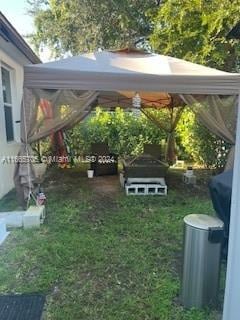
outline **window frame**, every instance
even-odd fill
[[[14,71],[11,67],[7,65],[2,61],[0,59],[0,104],[3,109],[3,113],[4,119],[3,119],[5,131],[5,142],[9,144],[14,143],[15,141],[15,136],[14,117],[14,113],[13,111],[14,107],[14,103],[13,88],[14,90],[13,81],[13,71]],[[5,102],[4,103],[3,89],[2,72],[2,68],[9,72],[10,90],[11,99],[11,103]],[[10,108],[11,112],[11,116],[12,124],[11,122],[12,139],[8,139],[7,128],[7,123],[5,107],[6,107]]]

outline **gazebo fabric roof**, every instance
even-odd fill
[[[142,91],[196,94],[235,94],[239,92],[240,82],[240,75],[221,71],[196,64],[172,57],[133,51],[118,51],[114,52],[106,51],[102,51],[63,59],[47,63],[25,66],[25,75],[24,86],[28,88],[61,89],[91,90],[100,91]]]

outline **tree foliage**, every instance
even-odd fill
[[[188,60],[197,63],[208,65],[208,66],[220,68],[226,71],[233,71],[236,67],[237,58],[239,55],[239,42],[234,40],[226,40],[226,35],[239,19],[240,0],[183,0],[165,0],[159,8],[158,12],[155,16],[151,16],[154,26],[150,41],[155,51],[164,54]]]
[[[28,0],[30,7],[29,11],[34,17],[34,21],[37,31],[33,38],[34,43],[38,47],[43,44],[49,46],[54,52],[56,56],[69,52],[75,54],[100,48],[116,48],[125,46],[149,35],[151,27],[147,13],[157,8],[156,1],[152,0],[147,1],[143,0],[80,0]]]
[[[138,40],[145,40],[148,36],[153,49],[157,52],[185,59],[194,62],[220,68],[229,71],[235,70],[239,49],[239,42],[234,40],[226,40],[226,35],[239,19],[240,0],[165,0],[161,1],[151,0],[91,0],[28,0],[30,13],[34,16],[36,31],[32,38],[37,48],[46,45],[51,49],[56,56],[60,56],[68,52],[74,55],[83,52],[95,50],[99,48],[110,49],[126,46]]]
[[[92,115],[85,121],[74,127],[69,133],[69,139],[72,150],[78,155],[81,154],[88,154],[90,151],[91,143],[98,142],[107,142],[111,151],[123,156],[140,154],[143,150],[143,143],[152,143],[161,144],[161,140],[166,138],[166,133],[161,130],[143,115],[136,118],[132,112],[124,112],[123,109],[116,108],[115,112],[108,112],[98,107],[95,114]]]

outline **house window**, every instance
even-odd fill
[[[12,98],[11,87],[10,70],[4,67],[1,67],[2,88],[3,98],[3,102],[5,119],[6,139],[9,142],[14,140],[13,115],[12,117]]]

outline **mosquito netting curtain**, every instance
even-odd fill
[[[21,160],[17,162],[14,174],[14,180],[19,201],[23,206],[29,197],[32,189],[35,176],[32,164],[32,159],[33,153],[31,147],[31,143],[35,142],[52,134],[62,129],[70,128],[85,118],[91,110],[91,104],[96,100],[97,92],[89,91],[59,90],[52,90],[32,89],[24,88],[21,112],[21,147],[18,155]]]
[[[18,155],[27,160],[18,162],[15,167],[14,180],[19,200],[23,206],[29,198],[33,187],[34,176],[34,172],[32,164],[30,160],[32,155],[31,143],[35,142],[52,134],[62,129],[67,129],[72,127],[77,123],[83,120],[90,112],[94,103],[96,103],[99,92],[94,91],[60,90],[46,90],[34,88],[24,88],[23,100],[21,114],[21,147]],[[232,145],[227,164],[227,168],[231,168],[233,164],[237,108],[237,95],[196,95],[184,94],[179,96],[182,100],[183,104],[191,107],[196,114],[198,119],[213,133],[219,137]],[[165,128],[168,135],[168,142],[169,156],[170,158],[174,147],[174,130],[180,118],[184,106],[180,106],[173,119],[169,128],[151,113],[151,109],[146,108],[142,108],[143,113],[152,121],[161,128]]]
[[[208,96],[200,95],[191,95],[180,95],[183,100],[186,104],[190,106],[195,113],[199,121],[215,135],[231,145],[231,149],[228,155],[228,159],[226,164],[225,169],[226,170],[233,168],[234,156],[235,139],[237,118],[237,112],[238,96],[236,95],[227,96],[215,95],[206,95]]]

